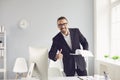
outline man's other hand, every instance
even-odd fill
[[[56,59],[62,59],[63,58],[62,49],[60,49],[56,55]]]

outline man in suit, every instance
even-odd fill
[[[66,76],[74,76],[76,71],[78,75],[81,76],[86,76],[87,74],[86,68],[86,64],[83,56],[79,55],[71,55],[72,52],[74,54],[76,49],[81,49],[80,44],[82,45],[83,49],[88,50],[88,43],[86,39],[77,28],[68,28],[68,21],[66,17],[59,17],[57,21],[57,24],[60,31],[53,39],[53,42],[51,48],[49,52],[49,58],[53,60],[54,61],[59,60],[57,59],[62,59],[63,63],[63,65],[64,71]]]

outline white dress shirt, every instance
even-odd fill
[[[72,49],[72,45],[71,40],[70,33],[69,31],[67,36],[62,33],[63,36],[66,42],[70,48],[71,49]]]

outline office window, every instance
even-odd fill
[[[94,33],[95,38],[95,42],[94,42],[96,58],[101,58],[99,59],[105,58],[103,57],[107,54],[110,54],[110,59],[113,56],[117,55],[120,56],[120,46],[119,48],[120,44],[120,0],[96,0],[95,3],[95,29],[94,27],[95,35]]]
[[[115,55],[119,55],[120,57],[120,0],[111,0],[111,29],[110,33],[111,37],[111,43],[110,48],[111,52],[110,50],[111,53],[111,56]]]

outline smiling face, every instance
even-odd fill
[[[61,19],[57,21],[57,24],[59,29],[62,33],[66,35],[68,30],[68,21],[65,19]]]

